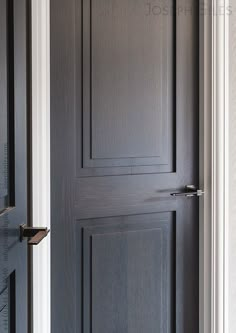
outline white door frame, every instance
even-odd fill
[[[228,320],[228,250],[227,246],[228,214],[228,168],[228,38],[228,15],[213,15],[208,12],[210,7],[216,10],[220,6],[228,7],[228,0],[205,0],[204,4],[205,10],[200,10],[200,57],[201,61],[200,82],[200,184],[206,193],[200,202],[200,333],[229,333]],[[50,44],[49,39],[50,31],[49,18],[50,0],[32,0],[32,129],[33,163],[33,220],[34,226],[50,226],[50,75]],[[33,289],[34,299],[33,303],[34,333],[50,333],[50,238],[46,238],[40,246],[34,249],[33,270],[34,287]]]
[[[212,295],[211,299],[212,303],[212,332],[228,333],[232,330],[229,326],[228,310],[229,302],[228,297],[229,289],[228,285],[229,275],[229,271],[228,262],[230,254],[228,250],[229,208],[229,115],[229,16],[227,9],[229,6],[229,0],[214,0],[214,7],[223,5],[226,11],[225,15],[217,15],[213,17],[212,24],[213,37],[212,40],[212,55],[213,59],[212,64],[212,124],[212,216],[212,257],[211,266],[212,276],[211,280],[212,286]]]
[[[50,0],[31,0],[32,42],[32,171],[33,215],[33,225],[47,227],[50,229],[50,65],[49,18]],[[50,298],[51,294],[50,279],[50,233],[38,246],[33,248],[33,333],[50,333],[51,323],[50,319],[51,315],[51,305]]]
[[[229,110],[229,99],[228,78],[229,68],[228,39],[229,27],[228,0],[206,0],[205,5],[205,10],[201,12],[200,20],[201,52],[200,106],[200,154],[201,158],[200,167],[200,181],[206,192],[201,204],[200,215],[200,333],[229,333],[228,320],[228,227],[229,223],[228,214],[229,209],[228,204],[228,166],[229,128],[228,124]],[[211,7],[213,12],[208,13]]]

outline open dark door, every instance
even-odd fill
[[[178,1],[114,0],[51,0],[51,121],[52,259],[52,333],[199,333],[198,301],[199,245],[199,198],[203,193],[198,191],[199,173],[199,156],[198,152],[199,130],[198,75],[199,49],[198,40],[199,2],[195,0]]]
[[[20,242],[20,224],[27,224],[27,0],[0,0],[0,333],[27,333],[27,242]]]

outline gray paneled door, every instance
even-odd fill
[[[27,101],[27,16],[28,0],[0,0],[0,333],[27,333],[27,242],[20,243],[20,225],[27,222]]]
[[[170,193],[184,190],[185,185],[198,184],[199,179],[198,160],[199,121],[198,68],[199,57],[198,52],[198,1],[94,0],[51,0],[51,178],[52,222],[52,333],[197,333],[199,329],[198,306],[199,199],[195,197],[172,197]]]

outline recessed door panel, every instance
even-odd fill
[[[81,256],[82,270],[79,274],[82,282],[80,292],[83,297],[78,300],[78,304],[82,304],[82,314],[81,323],[83,328],[82,332],[89,331],[95,333],[110,332],[115,331],[135,333],[150,332],[171,332],[173,325],[175,292],[173,287],[176,279],[174,250],[175,238],[175,223],[171,212],[162,214],[151,214],[135,216],[128,216],[121,218],[113,218],[82,221],[78,221],[78,238],[83,240],[82,252],[78,249]]]
[[[175,48],[175,16],[161,15],[153,15],[148,12],[148,4],[141,0],[119,1],[115,0],[109,1],[104,0],[96,1],[84,0],[82,4],[83,12],[83,37],[81,43],[83,52],[81,62],[82,69],[77,78],[83,80],[82,92],[83,96],[83,102],[82,109],[76,108],[78,143],[77,148],[79,175],[102,175],[117,174],[169,172],[174,170],[174,159],[175,147],[173,139],[173,134],[176,102],[175,97],[175,63],[176,59]]]

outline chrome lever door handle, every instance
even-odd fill
[[[172,193],[169,195],[176,197],[199,197],[203,195],[204,195],[204,191],[200,189],[197,189],[197,187],[193,185],[188,185],[186,186],[185,187],[185,191],[181,192]]]
[[[20,241],[22,242],[25,238],[30,239],[28,242],[29,245],[37,245],[47,236],[50,231],[48,228],[44,227],[28,227],[24,224],[20,226]]]

